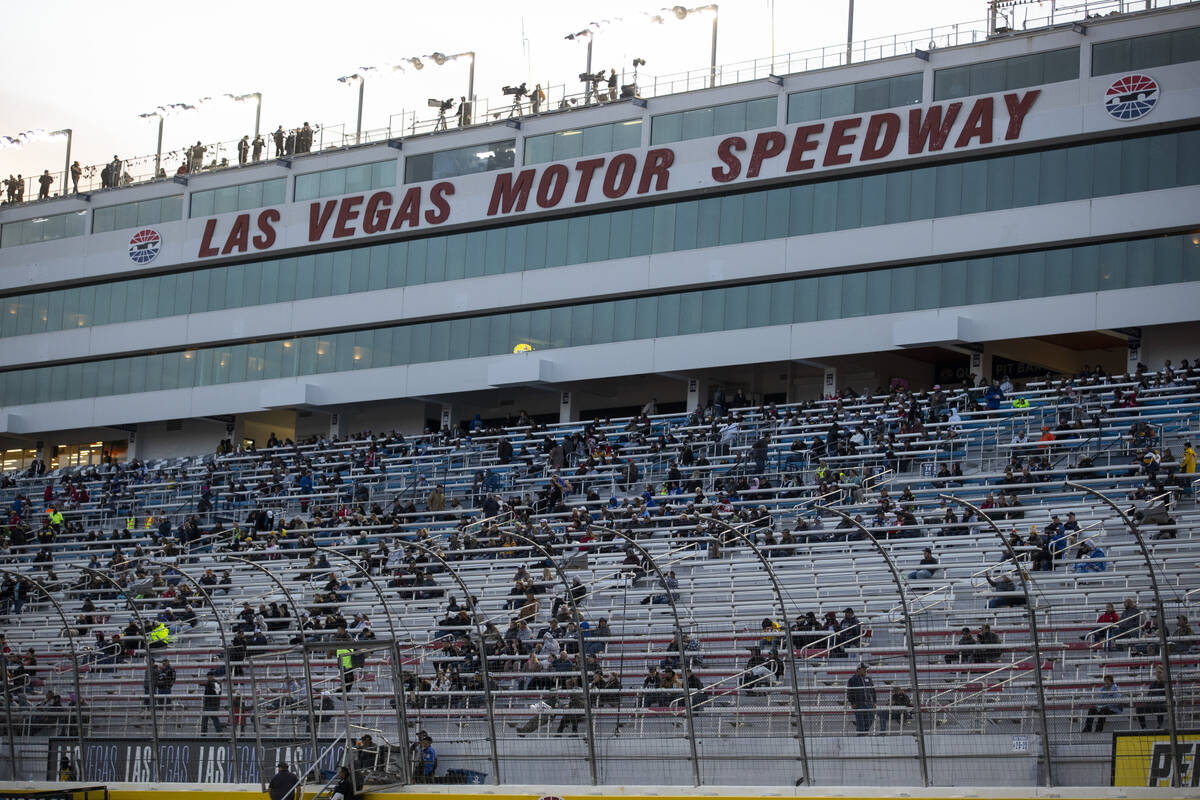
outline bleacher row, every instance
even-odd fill
[[[1113,674],[1125,698],[1117,725],[1162,724],[1157,625],[1168,628],[1179,727],[1196,722],[1200,642],[1190,631],[1200,578],[1194,456],[1184,448],[1200,431],[1200,370],[1183,370],[1028,385],[1010,394],[986,387],[835,398],[816,402],[548,425],[522,424],[412,436],[370,434],[189,458],[4,475],[0,498],[9,513],[0,554],[10,706],[19,734],[75,733],[71,636],[79,662],[86,734],[195,735],[200,732],[208,673],[229,682],[210,716],[305,740],[310,701],[319,725],[340,731],[349,699],[352,732],[396,742],[393,681],[402,681],[409,723],[434,735],[445,761],[480,766],[488,737],[565,736],[584,712],[579,667],[584,663],[597,737],[631,728],[658,736],[794,735],[798,704],[805,736],[848,736],[857,733],[845,686],[860,662],[868,663],[892,733],[913,730],[912,696],[919,692],[926,733],[1039,732],[1033,672],[1041,672],[1054,742],[1106,746],[1081,731],[1103,674]],[[1036,660],[1017,570],[991,526],[945,495],[980,506],[1012,540],[1025,569],[1048,553],[1053,568],[1027,571],[1042,653]],[[306,687],[301,641],[396,640],[400,661],[373,649],[344,669],[342,653],[315,650]],[[1157,620],[1143,553],[1116,512],[1066,481],[1096,489],[1138,518],[1156,571],[1167,619]],[[899,591],[873,540],[824,508],[845,512],[865,525],[900,568],[914,639],[906,642]],[[148,681],[144,646],[158,620],[170,629],[169,644],[150,648],[156,677]],[[480,630],[494,705],[493,721],[482,698]],[[574,619],[566,588],[541,548],[578,584]],[[930,578],[915,574],[927,547],[937,561]],[[25,579],[44,585],[64,609],[66,626],[43,592]],[[765,560],[783,590],[783,609],[765,575]],[[919,683],[911,687],[908,648],[915,649]],[[1121,620],[1097,622],[1109,602]],[[559,630],[542,634],[556,612]]]

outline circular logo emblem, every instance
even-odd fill
[[[1148,114],[1155,106],[1159,97],[1160,87],[1153,78],[1140,74],[1131,74],[1119,78],[1110,85],[1105,94],[1105,107],[1109,115],[1118,120],[1125,121],[1136,121]]]
[[[146,264],[153,260],[161,250],[162,241],[160,235],[156,230],[147,228],[137,232],[131,237],[129,245],[129,257],[135,264]]]

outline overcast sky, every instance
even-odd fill
[[[481,0],[251,3],[229,0],[189,3],[142,0],[14,0],[4,3],[5,46],[0,51],[0,136],[35,129],[74,129],[73,154],[85,165],[154,155],[157,120],[140,120],[138,114],[168,103],[195,103],[200,97],[263,92],[263,135],[279,126],[294,127],[305,121],[353,132],[357,92],[335,80],[364,66],[391,64],[433,52],[477,51],[475,92],[480,101],[501,101],[500,86],[519,82],[579,85],[574,77],[584,69],[585,45],[563,38],[596,21],[593,67],[627,69],[635,56],[646,59],[639,82],[708,65],[712,15],[695,15],[654,26],[646,18],[661,9],[654,0],[607,0],[587,3],[558,0],[528,0],[510,3]],[[774,0],[721,0],[717,63],[728,64],[839,44],[846,36],[847,0]],[[385,128],[391,114],[416,107],[427,117],[426,98],[465,95],[468,68],[465,60],[367,79],[363,128]],[[855,40],[913,32],[985,18],[986,0],[856,0]],[[177,151],[196,141],[229,141],[253,131],[254,105],[212,104],[165,120],[164,152]],[[0,151],[0,173],[39,174],[45,167],[56,173],[63,168],[64,142],[52,140]]]

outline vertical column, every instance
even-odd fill
[[[566,423],[578,420],[578,414],[573,393],[569,391],[560,392],[559,423]]]
[[[1127,343],[1127,356],[1126,373],[1131,375],[1136,373],[1138,364],[1141,360],[1142,350],[1140,338],[1136,338],[1130,337]]]
[[[832,396],[836,394],[838,390],[837,375],[837,368],[826,366],[824,369],[824,375],[821,394],[826,397]]]
[[[970,352],[970,373],[973,377],[976,385],[985,385],[990,382],[991,364],[992,360],[990,354],[987,354],[985,350]]]
[[[335,436],[345,436],[348,432],[348,418],[344,411],[338,409],[330,412],[329,429],[328,435],[331,439]]]
[[[686,409],[688,414],[703,409],[706,403],[706,399],[708,395],[708,381],[700,379],[693,378],[687,380]]]
[[[440,408],[440,423],[442,431],[449,431],[453,424],[453,410],[451,404],[443,403]]]

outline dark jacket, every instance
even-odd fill
[[[851,707],[857,709],[870,709],[876,706],[876,692],[872,680],[869,676],[862,676],[856,673],[847,681],[847,700]]]

